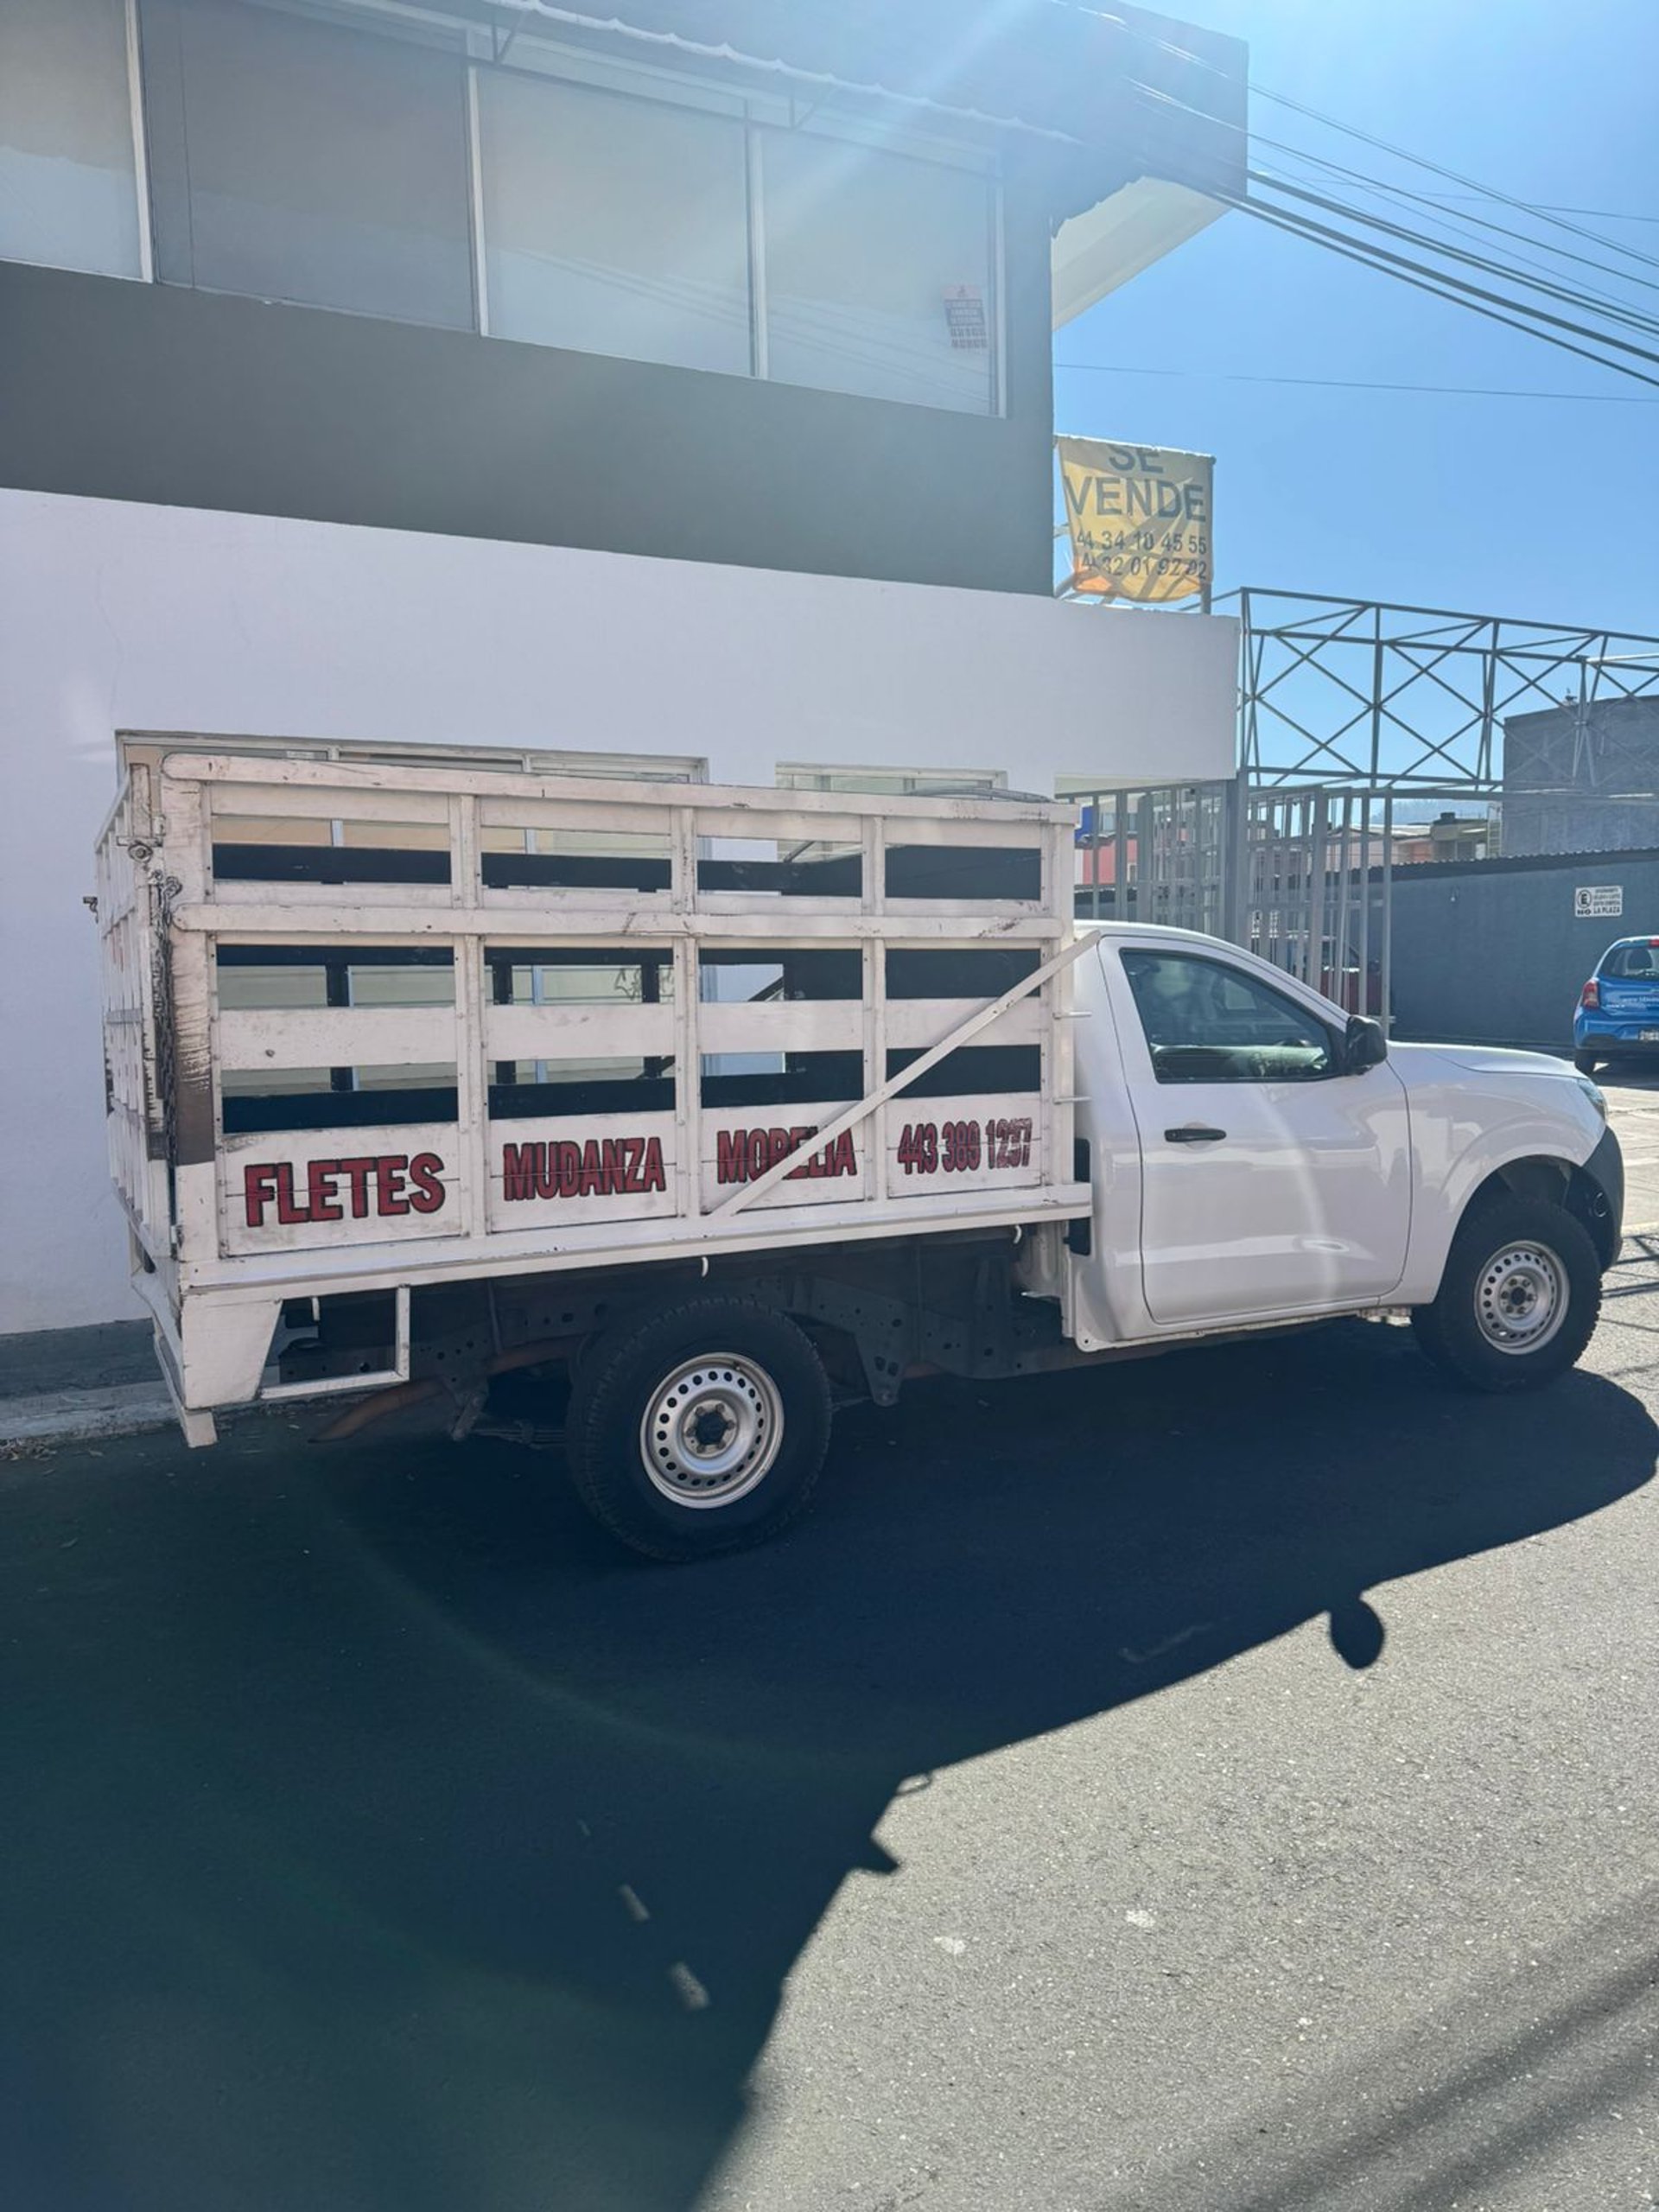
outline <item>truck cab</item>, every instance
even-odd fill
[[[1341,1313],[1433,1310],[1460,1234],[1484,1216],[1560,1214],[1588,1243],[1599,1273],[1616,1256],[1623,1200],[1623,1166],[1595,1084],[1548,1056],[1469,1046],[1386,1044],[1376,1022],[1351,1015],[1238,947],[1181,931],[1104,925],[1078,971],[1080,1110],[1093,1197],[1090,1253],[1075,1271],[1071,1321],[1076,1343],[1088,1350]],[[1461,1363],[1493,1388],[1517,1384],[1571,1343],[1569,1270],[1537,1228],[1491,1260]]]

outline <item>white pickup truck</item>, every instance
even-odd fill
[[[912,1373],[1011,1377],[1344,1315],[1409,1316],[1424,1351],[1469,1385],[1508,1391],[1557,1376],[1585,1350],[1621,1234],[1623,1164],[1595,1084],[1546,1057],[1399,1044],[1234,945],[1169,930],[1074,923],[1071,811],[1051,803],[594,780],[467,754],[357,759],[124,740],[122,788],[99,849],[111,1158],[131,1228],[134,1274],[188,1439],[212,1442],[215,1412],[275,1397],[353,1396],[331,1434],[397,1413],[467,1433],[505,1374],[569,1380],[565,1451],[580,1495],[618,1538],[648,1555],[689,1560],[765,1538],[801,1510],[820,1474],[837,1400],[891,1401]]]

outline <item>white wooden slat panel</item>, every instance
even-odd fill
[[[979,1000],[942,999],[929,1001],[888,1000],[887,1012],[887,1043],[891,1048],[928,1049],[971,1016],[995,993],[989,992]],[[973,1047],[1040,1043],[1049,1019],[1037,992],[1027,999],[1017,1002],[972,1039]]]
[[[488,1060],[671,1057],[676,1048],[675,1008],[671,1006],[607,1003],[536,1007],[486,1006],[484,1017],[485,1053]]]
[[[700,915],[713,918],[743,918],[754,925],[744,934],[764,934],[768,926],[780,943],[823,925],[822,933],[841,934],[840,917],[854,918],[861,912],[861,894],[857,892],[802,895],[751,891],[699,891],[696,902]]]
[[[218,1155],[221,1246],[229,1255],[264,1254],[322,1246],[339,1248],[423,1242],[461,1234],[458,1131],[452,1122],[256,1134],[226,1137]]]
[[[375,935],[377,912],[388,910],[440,909],[447,918],[454,915],[451,885],[364,881],[337,885],[267,879],[238,879],[215,884],[213,906],[219,910],[219,926],[226,911],[270,907],[278,918],[271,925],[278,931],[308,926],[302,917],[329,912],[351,915],[342,928],[358,934]]]
[[[785,806],[772,811],[758,807],[703,806],[696,810],[693,832],[698,838],[738,843],[757,842],[782,845],[778,859],[788,857],[790,848],[804,843],[830,842],[858,847],[861,836],[861,818],[851,812],[842,815],[799,811]]]
[[[967,939],[978,936],[1001,937],[1007,932],[995,926],[995,921],[1041,917],[1052,930],[1052,925],[1039,900],[953,899],[929,897],[911,898],[888,891],[885,927],[889,935],[900,938],[918,934],[912,927],[912,911],[939,928],[943,918],[952,918],[969,925],[978,921],[981,928],[952,929],[948,934]]]
[[[1074,803],[939,796],[905,796],[708,784],[678,784],[535,773],[499,766],[473,769],[453,761],[430,767],[405,761],[376,762],[296,759],[273,762],[269,756],[177,753],[166,757],[162,785],[196,784],[244,785],[278,781],[285,787],[332,787],[342,792],[386,790],[545,799],[559,804],[637,804],[643,790],[662,804],[721,809],[737,814],[778,810],[780,800],[792,811],[819,815],[874,815],[908,823],[918,820],[1071,822],[1077,814]]]
[[[861,1000],[830,1001],[770,1001],[755,1003],[701,1002],[697,1012],[700,1049],[706,1053],[795,1052],[861,1049],[863,1033],[863,1010]]]
[[[774,1106],[704,1108],[701,1118],[700,1185],[705,1211],[785,1154],[799,1154],[800,1166],[754,1202],[753,1214],[866,1198],[875,1187],[868,1130],[862,1127],[846,1133],[827,1155],[811,1144],[812,1134],[845,1110],[848,1101]]]
[[[1031,1092],[907,1100],[901,1095],[889,1105],[885,1185],[889,1198],[897,1201],[953,1191],[962,1194],[1032,1187],[1065,1174],[1071,1163],[1046,1163],[1041,1157],[1040,1093]],[[909,1156],[908,1166],[900,1159],[901,1151]]]
[[[578,917],[585,912],[590,916],[592,927],[614,937],[621,928],[631,928],[630,918],[636,913],[667,915],[671,910],[671,892],[667,888],[646,893],[625,887],[536,886],[484,886],[480,895],[483,907],[494,911],[490,925],[499,935],[513,929],[517,943],[518,925],[510,918],[518,912],[531,917],[550,912],[557,914],[556,927],[561,931],[585,926]],[[572,902],[572,918],[566,919],[565,901]]]
[[[697,912],[675,910],[669,893],[617,893],[615,906],[598,906],[602,893],[584,890],[582,906],[549,911],[561,894],[538,890],[486,892],[477,906],[449,906],[447,887],[371,885],[339,887],[234,883],[222,887],[215,900],[194,899],[175,910],[174,926],[188,932],[211,932],[239,945],[264,938],[284,943],[429,941],[483,933],[516,946],[590,939],[619,944],[619,912],[639,912],[643,925],[626,929],[626,938],[660,944],[677,936],[784,945],[879,938],[906,944],[1058,942],[1054,918],[1037,904],[897,901],[887,915],[861,912],[857,901],[765,901],[763,912],[750,904],[728,915],[715,898],[699,898]],[[300,891],[322,895],[289,905],[289,893]]]
[[[276,1251],[181,1268],[178,1279],[188,1294],[232,1310],[264,1299],[467,1280],[482,1271],[504,1277],[542,1273],[570,1266],[648,1262],[658,1258],[696,1260],[709,1251],[756,1251],[789,1245],[855,1242],[918,1229],[1025,1224],[1087,1216],[1091,1202],[1089,1185],[1069,1182],[1023,1189],[987,1190],[965,1211],[961,1193],[937,1190],[894,1212],[859,1201],[823,1206],[798,1205],[773,1215],[763,1210],[689,1224],[671,1218],[623,1241],[613,1222],[562,1230],[544,1226],[524,1232],[401,1246],[341,1247],[331,1251]]]
[[[886,841],[887,845],[1033,849],[1041,845],[1046,830],[1042,822],[1016,819],[972,822],[958,821],[896,822],[890,825]]]
[[[671,831],[672,808],[664,803],[639,798],[623,803],[574,802],[568,798],[486,796],[479,800],[480,828],[593,832],[667,838]]]
[[[456,811],[499,830],[660,836],[677,859],[673,892],[522,887],[480,891],[474,866],[478,843],[454,832],[453,885],[227,883],[211,897],[181,853],[181,944],[207,932],[239,944],[454,944],[464,960],[478,938],[531,949],[642,942],[675,945],[681,982],[695,984],[696,947],[710,941],[762,949],[871,944],[878,973],[862,1000],[723,1005],[683,991],[677,1004],[494,1007],[473,997],[457,1007],[227,1012],[214,1040],[220,1066],[424,1065],[452,1059],[481,1082],[497,1060],[678,1059],[689,1072],[697,1054],[857,1050],[877,1073],[888,1049],[926,1051],[984,1000],[880,1002],[881,945],[1018,944],[1048,958],[1066,938],[1070,808],[1021,802],[675,785],[416,764],[175,756],[168,827],[189,833],[207,786],[222,815],[454,825]],[[251,1287],[287,1266],[366,1279],[402,1247],[411,1277],[457,1271],[474,1252],[506,1268],[696,1249],[706,1235],[737,1249],[810,1221],[808,1237],[880,1233],[882,1224],[1033,1218],[1070,1185],[1071,1158],[1046,1160],[1037,1094],[911,1101],[902,1093],[827,1157],[810,1139],[847,1105],[702,1109],[688,1081],[677,1113],[480,1120],[465,1154],[459,1128],[341,1130],[231,1138],[219,1152],[225,1261],[197,1244],[198,1261]],[[693,866],[697,839],[781,846],[833,841],[863,852],[865,883],[858,899],[698,891]],[[1045,850],[1050,908],[1040,900],[880,899],[880,848]],[[1048,1008],[1022,1001],[973,1040],[986,1046],[1044,1044],[1051,1085],[1064,1059]],[[741,1214],[705,1233],[691,1210],[721,1205],[755,1172],[799,1154],[804,1172],[766,1188],[746,1237]],[[906,1129],[935,1131],[933,1164],[899,1164]],[[111,1132],[126,1179],[140,1179],[133,1129]],[[484,1236],[465,1212],[467,1187],[482,1198]],[[1048,1150],[1058,1152],[1066,1121],[1050,1105]],[[400,1211],[413,1191],[435,1196],[430,1214]],[[108,997],[120,1005],[119,948],[112,948]],[[639,1226],[611,1245],[609,1223]]]
[[[455,1060],[457,1028],[453,1007],[353,1007],[221,1011],[218,1017],[219,1059],[222,1067],[238,1069],[416,1065]]]
[[[238,783],[212,789],[213,816],[264,815],[288,819],[367,821],[398,823],[448,824],[449,800],[442,793],[413,791],[399,786],[391,788],[318,789],[291,783]]]
[[[659,1218],[676,1213],[677,1116],[671,1111],[638,1114],[493,1119],[489,1126],[487,1222],[491,1231],[505,1233],[544,1224],[557,1228]]]

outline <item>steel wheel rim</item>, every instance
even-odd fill
[[[1476,1315],[1481,1335],[1488,1345],[1509,1357],[1534,1353],[1554,1338],[1565,1321],[1568,1302],[1567,1278],[1559,1256],[1542,1245],[1521,1243],[1504,1248],[1486,1261],[1476,1286]]]
[[[639,1429],[643,1465],[654,1489],[678,1505],[695,1509],[723,1508],[752,1492],[771,1471],[782,1447],[784,1424],[780,1395],[771,1376],[752,1359],[728,1352],[711,1352],[680,1363],[652,1392]]]

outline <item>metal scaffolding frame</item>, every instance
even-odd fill
[[[1472,810],[1501,796],[1504,718],[1547,708],[1573,715],[1577,774],[1581,747],[1593,755],[1597,786],[1659,805],[1659,794],[1622,788],[1651,772],[1632,754],[1622,759],[1617,733],[1599,728],[1594,709],[1605,702],[1659,696],[1659,638],[1249,588],[1218,600],[1241,616],[1237,772],[1231,779],[1071,792],[1084,810],[1077,834],[1077,915],[1199,930],[1243,944],[1354,1012],[1392,1018],[1392,904],[1399,808]]]
[[[1503,724],[1511,714],[1566,707],[1585,718],[1598,702],[1659,695],[1659,637],[1302,593],[1245,588],[1216,602],[1241,618],[1239,730],[1241,768],[1253,786],[1314,785],[1390,791],[1397,796],[1476,798],[1497,795],[1501,786]]]

